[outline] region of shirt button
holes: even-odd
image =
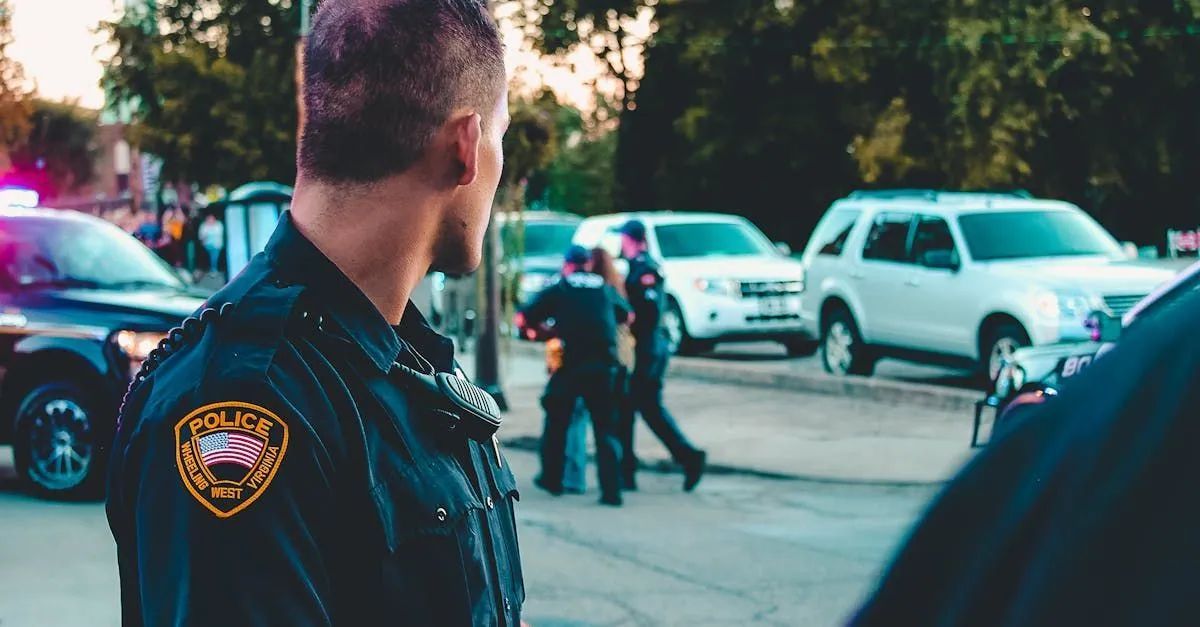
[[[436,510],[435,515],[439,522],[446,522],[448,517],[448,513],[446,509],[440,507]]]
[[[486,498],[486,505],[489,510],[494,509],[495,505],[494,500],[490,496]]]
[[[512,610],[510,600],[507,598],[504,599],[504,604],[505,612],[510,614]]]

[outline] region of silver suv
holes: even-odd
[[[1004,358],[1019,348],[1085,338],[1084,318],[1096,310],[1119,316],[1173,275],[1172,271],[1129,260],[1113,237],[1078,207],[1066,202],[1030,198],[1027,194],[990,194],[902,190],[878,192],[857,192],[833,203],[818,225],[803,255],[808,287],[802,298],[801,317],[808,332],[820,340],[820,355],[826,371],[836,374],[871,374],[878,357],[896,357],[954,366],[971,366],[993,379]]]

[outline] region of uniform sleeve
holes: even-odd
[[[539,292],[525,308],[521,312],[525,319],[527,326],[535,327],[543,323],[553,315],[554,301],[554,295],[557,291],[556,286],[551,286]]]
[[[636,330],[648,331],[657,328],[661,313],[659,309],[661,300],[660,293],[663,288],[663,282],[659,273],[650,267],[643,267],[632,279],[628,284],[629,300],[635,316],[634,326]]]
[[[123,454],[121,483],[130,533],[121,552],[123,578],[136,577],[136,581],[123,581],[125,603],[134,603],[145,625],[330,625],[330,587],[320,547],[331,524],[329,511],[333,509],[332,464],[321,441],[308,426],[304,409],[295,408],[277,391],[264,385],[242,385],[219,394],[201,391],[196,397],[147,407]]]

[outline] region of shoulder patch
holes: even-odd
[[[175,426],[176,467],[186,488],[207,509],[220,519],[232,517],[255,501],[269,486],[284,458],[288,443],[288,425],[277,415],[264,407],[237,401],[226,401],[203,406],[187,414]]]

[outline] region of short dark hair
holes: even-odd
[[[470,106],[489,111],[504,86],[505,76],[502,40],[482,0],[324,0],[315,16],[304,54],[303,95],[306,116],[298,152],[298,168],[303,175],[334,183],[369,183],[404,171],[420,158],[434,134],[456,107]]]

